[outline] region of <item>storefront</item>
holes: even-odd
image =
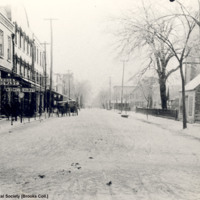
[[[44,110],[44,87],[40,86],[40,85],[26,79],[25,79],[14,73],[12,75],[11,71],[7,70],[3,70],[3,68],[0,69],[1,77],[0,81],[1,87],[0,93],[1,98],[0,111],[1,111],[0,115],[3,116],[9,117],[10,116],[33,117],[35,115],[41,114]]]

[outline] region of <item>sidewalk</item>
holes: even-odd
[[[13,120],[13,125],[11,125],[11,119],[8,120],[7,118],[0,118],[0,133],[4,132],[8,132],[11,131],[16,128],[26,124],[29,123],[38,122],[43,120],[48,119],[48,115],[46,115],[46,118],[44,113],[41,117],[37,116],[38,117],[24,118],[24,116],[21,123],[21,121],[19,117],[18,117],[17,121]]]
[[[146,123],[151,123],[149,124],[155,125],[167,130],[190,137],[200,140],[200,124],[196,123],[190,124],[191,123],[187,123],[187,128],[185,129],[182,128],[182,121],[179,121],[171,119],[149,115],[148,116],[144,114],[138,113],[133,112],[135,111],[131,111],[127,113],[129,116],[129,118],[134,118],[134,119],[142,121]]]

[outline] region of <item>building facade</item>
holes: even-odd
[[[6,11],[2,8],[0,8],[0,115],[7,115],[9,111],[7,111],[7,102],[11,103],[11,92],[7,91],[6,90],[6,86],[10,85],[12,84],[11,77],[13,62],[12,42],[12,38],[14,34],[14,24],[8,19],[6,15]]]
[[[1,7],[0,13],[1,19],[1,25],[0,29],[1,37],[0,41],[1,43],[1,52],[2,56],[0,57],[1,71],[1,114],[7,115],[9,114],[13,116],[20,115],[31,116],[41,114],[44,109],[44,95],[45,97],[44,86],[45,79],[44,72],[44,49],[39,40],[38,40],[30,29],[28,19],[23,19],[27,23],[20,24],[20,19],[18,22],[18,16],[14,14],[15,10],[10,6]],[[27,17],[26,15],[23,16]]]

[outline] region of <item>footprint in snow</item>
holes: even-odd
[[[110,181],[107,183],[105,184],[109,186],[112,185],[112,181]]]
[[[45,176],[46,175],[38,175],[39,178],[43,179]]]

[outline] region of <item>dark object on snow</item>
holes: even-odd
[[[112,181],[109,181],[109,182],[105,184],[109,186],[112,184]]]
[[[135,193],[139,192],[134,188],[133,187],[133,192]]]
[[[89,159],[93,159],[93,157],[89,157]]]
[[[81,169],[81,167],[77,167],[77,169]]]
[[[129,115],[126,114],[122,114],[121,117],[128,118]]]
[[[71,173],[70,169],[68,172]]]
[[[38,175],[39,178],[44,178],[46,176],[44,175]]]

